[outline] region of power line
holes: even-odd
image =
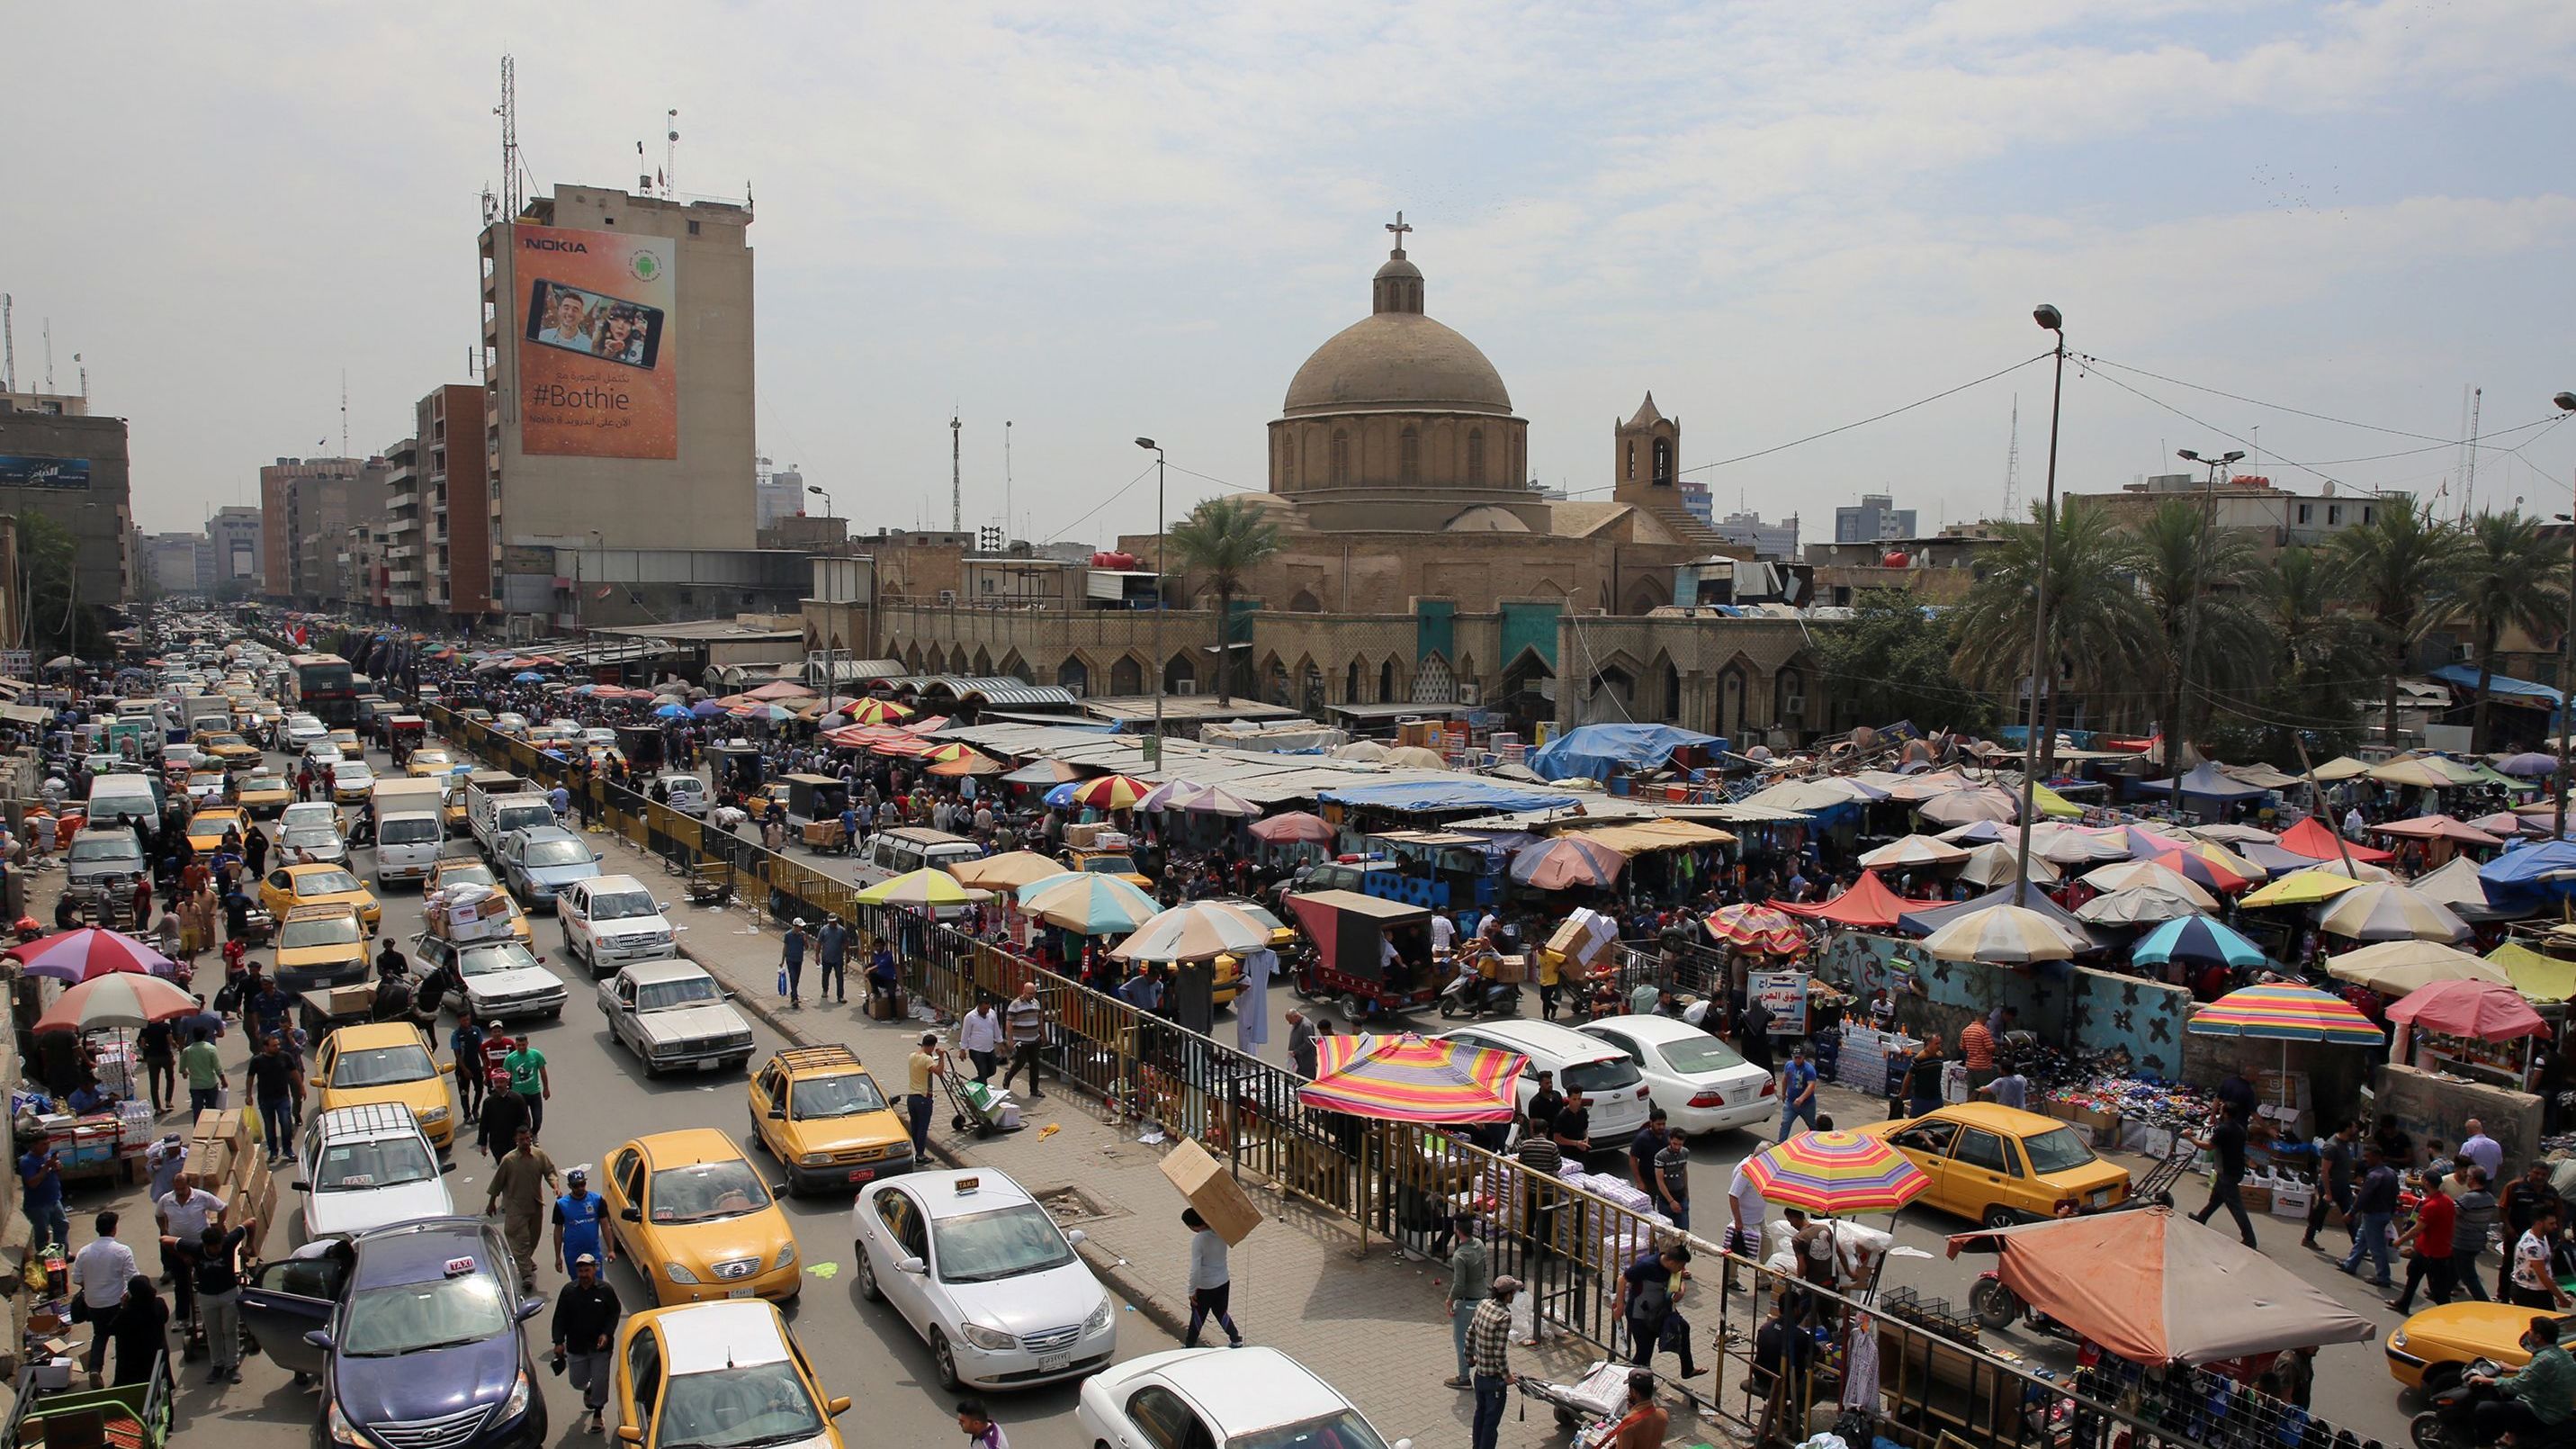
[[[2051,349],[1983,376],[1897,407],[1842,425],[1758,451],[1680,470],[1685,474],[1707,471],[1762,457],[1845,432],[1893,417],[1968,390],[2055,355]]]
[[[2431,435],[2343,418],[2278,403],[2271,403],[2104,359],[2094,355],[2075,353],[2091,366],[2111,368],[2225,398],[2269,411],[2283,412],[2322,421],[2453,447],[2477,441],[2477,437],[2444,439]],[[2465,430],[2474,434],[2476,429]]]
[[[1049,535],[1046,541],[1051,542],[1084,523],[1122,496],[1144,478],[1154,473],[1154,465],[1149,463],[1128,483],[1079,516]]]

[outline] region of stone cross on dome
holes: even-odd
[[[1399,209],[1392,223],[1386,224],[1385,229],[1394,235],[1395,242],[1391,255],[1402,258],[1405,254],[1404,238],[1413,228],[1404,221],[1403,214]]]

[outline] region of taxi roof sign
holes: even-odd
[[[961,1196],[975,1192],[980,1185],[980,1178],[976,1176],[966,1176],[955,1179],[952,1184],[954,1193]]]
[[[447,1277],[456,1277],[475,1272],[476,1262],[472,1256],[460,1256],[446,1260],[443,1266]]]

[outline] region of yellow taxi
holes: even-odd
[[[783,1050],[752,1075],[748,1087],[750,1117],[756,1139],[787,1169],[789,1190],[850,1191],[874,1178],[906,1172],[914,1165],[907,1128],[876,1082],[847,1046],[831,1045]]]
[[[454,762],[450,751],[441,747],[425,747],[415,750],[406,758],[405,773],[409,778],[442,778],[452,769]]]
[[[508,908],[514,935],[522,945],[533,946],[533,928],[524,911],[500,884],[494,871],[478,857],[447,857],[435,862],[424,885],[424,893],[435,893],[452,885],[471,884],[489,887]]]
[[[2437,1392],[2456,1383],[2472,1361],[2483,1357],[2510,1371],[2524,1366],[2531,1355],[2520,1343],[2534,1316],[2546,1316],[2526,1307],[2466,1299],[2425,1309],[2406,1318],[2385,1340],[2384,1351],[2390,1373],[2403,1387]],[[2576,1316],[2557,1317],[2562,1343],[2576,1335]]]
[[[236,833],[245,843],[252,827],[244,810],[234,806],[210,806],[199,810],[190,817],[185,828],[186,837],[192,850],[201,854],[210,854],[219,848],[228,829]]]
[[[288,912],[278,923],[275,943],[277,980],[288,992],[301,992],[319,987],[356,984],[367,978],[367,938],[355,907],[345,903],[305,905]]]
[[[241,773],[257,767],[264,758],[262,752],[237,733],[228,731],[206,731],[195,735],[194,744],[202,753],[222,763],[228,772]]]
[[[364,805],[371,799],[376,781],[371,767],[354,753],[335,766],[330,768],[325,776],[330,786],[333,802],[345,805]]]
[[[344,758],[362,758],[363,748],[354,728],[339,728],[328,731],[326,740],[340,750]]]
[[[448,1085],[452,1064],[435,1060],[421,1031],[405,1021],[346,1026],[328,1034],[315,1055],[312,1076],[320,1091],[317,1113],[341,1107],[379,1103],[397,1104],[410,1110],[435,1148],[445,1152],[453,1139],[455,1123]]]
[[[753,1300],[646,1309],[628,1315],[619,1326],[611,1388],[621,1443],[642,1446],[696,1444],[795,1444],[801,1449],[842,1449],[844,1442],[831,1421],[852,1407],[848,1397],[827,1397],[776,1307]]]
[[[1921,1117],[1880,1122],[1859,1129],[1896,1147],[1931,1179],[1931,1186],[1915,1203],[1994,1226],[2050,1218],[2063,1206],[2080,1211],[2097,1211],[2126,1201],[2132,1184],[2128,1171],[2097,1156],[2067,1122],[1985,1101],[1945,1106]]]
[[[696,1128],[654,1134],[629,1141],[609,1156],[604,1190],[618,1244],[633,1264],[656,1265],[648,1281],[656,1305],[754,1297],[792,1302],[801,1290],[802,1270],[792,1229],[772,1190],[730,1135],[716,1128]]]
[[[1110,874],[1150,893],[1155,889],[1155,882],[1137,870],[1133,856],[1126,847],[1116,849],[1069,847],[1060,854],[1060,861],[1068,871]]]
[[[381,905],[346,866],[327,864],[298,864],[275,869],[264,878],[260,890],[260,906],[282,922],[296,907],[339,902],[354,907],[371,932],[381,924]]]
[[[238,784],[235,801],[254,818],[273,818],[283,813],[286,806],[294,802],[294,790],[284,775],[273,768],[264,767],[243,777]]]

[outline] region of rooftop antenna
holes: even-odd
[[[2003,503],[2003,518],[2009,522],[2017,516],[2018,499],[2018,399],[2015,393],[2012,402],[2011,425]]]
[[[45,361],[45,392],[51,394],[55,392],[55,385],[50,333],[50,317],[41,320]]]
[[[515,65],[512,55],[504,54],[500,66],[500,101],[493,111],[502,122],[503,216],[514,220],[520,213],[522,202],[519,168],[519,146],[516,133]]]
[[[341,369],[340,386],[341,456],[349,457],[348,406],[347,380],[345,368]]]
[[[0,391],[17,392],[14,357],[13,299],[6,294],[0,294]]]
[[[81,398],[86,403],[89,396],[89,388],[82,353],[74,353],[74,360],[78,368],[78,374]]]
[[[953,411],[951,421],[952,445],[952,533],[962,533],[962,475],[960,465],[960,440],[962,423]]]
[[[2478,456],[2478,434],[2482,409],[2482,386],[2472,390],[2469,422],[2464,434],[2466,458],[2462,474],[2462,519],[2465,523],[2472,513]]]
[[[666,161],[661,176],[665,199],[673,198],[676,193],[676,144],[680,136],[676,128],[677,108],[668,108],[666,112]]]
[[[1011,520],[1012,482],[1011,457],[1012,421],[1005,419],[1005,504],[1003,521],[1004,545],[1006,550],[1010,544]]]

